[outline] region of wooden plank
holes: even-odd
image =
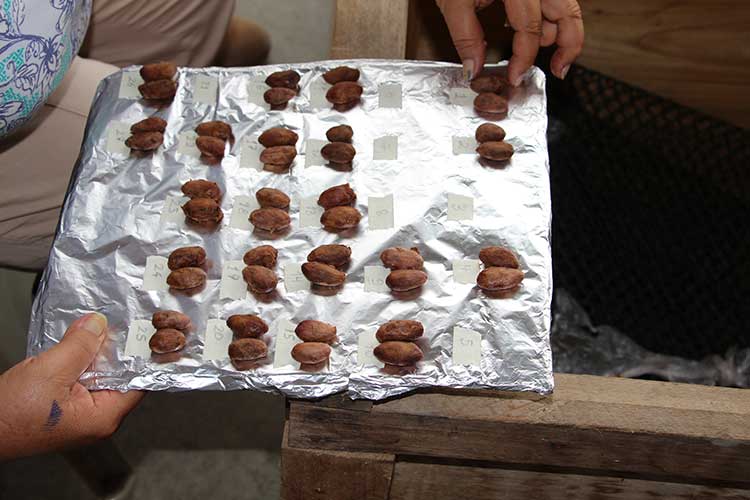
[[[331,57],[335,59],[364,58],[384,58],[403,59],[405,54],[408,18],[408,0],[337,0],[331,51]]]
[[[507,500],[546,500],[595,498],[599,500],[641,500],[645,498],[656,498],[693,500],[704,499],[750,499],[750,491],[685,484],[612,477],[513,470],[404,462],[396,462],[389,500],[449,499],[454,500],[495,500],[501,498]]]
[[[750,392],[737,389],[714,388],[657,382],[558,374],[555,395],[547,398],[526,394],[499,393],[496,398],[430,394],[417,394],[375,405],[371,412],[293,404],[290,408],[290,445],[298,447],[444,457],[597,470],[612,475],[628,472],[698,483],[707,479],[750,485]]]
[[[289,423],[288,422],[282,446],[281,463],[281,500],[387,500],[391,482],[395,457],[388,454],[342,452],[289,448],[287,439]]]

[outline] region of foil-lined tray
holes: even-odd
[[[553,385],[549,335],[552,280],[550,238],[551,209],[546,136],[545,75],[535,67],[525,75],[523,86],[511,90],[508,117],[500,122],[516,152],[505,168],[483,166],[474,152],[474,131],[483,121],[472,109],[473,96],[458,65],[423,61],[349,60],[241,68],[180,68],[178,93],[172,105],[156,110],[137,97],[138,68],[129,67],[102,80],[93,103],[80,156],[71,180],[53,248],[34,303],[27,349],[32,356],[56,344],[72,321],[87,311],[99,311],[109,318],[110,331],[107,342],[82,380],[90,389],[201,390],[255,389],[313,398],[345,390],[354,398],[381,399],[424,386],[478,387],[551,392]],[[426,329],[418,344],[425,354],[415,374],[388,376],[372,355],[377,327],[389,319],[418,319]],[[517,253],[526,278],[511,298],[489,299],[471,282],[477,271],[479,249],[489,245],[507,246]],[[345,287],[333,295],[318,294],[299,278],[299,266],[315,246],[340,242],[353,248]],[[223,322],[237,312],[258,314],[269,324],[267,357],[254,370],[235,370],[225,353],[231,334]],[[401,300],[383,289],[380,251],[393,246],[418,247],[430,279],[417,296]],[[224,192],[222,206],[225,216],[219,231],[199,233],[185,225],[180,209],[180,186],[188,180],[203,178],[217,182]],[[211,264],[206,288],[194,296],[175,295],[163,289],[161,265],[173,249],[191,245],[204,246]],[[335,324],[339,333],[327,369],[317,373],[302,372],[288,354],[295,342],[294,325],[304,319],[316,319]],[[186,312],[196,326],[178,360],[158,363],[147,353],[151,314],[160,308]],[[291,196],[292,231],[273,241],[263,240],[246,221],[256,189],[274,186]],[[316,221],[320,214],[314,200],[325,188],[348,182],[358,195],[356,206],[363,215],[358,231],[345,237],[325,231]],[[245,251],[266,242],[279,249],[279,287],[269,299],[259,300],[235,284]],[[281,124],[299,133],[298,155],[289,174],[276,174],[260,169],[257,138],[264,130]],[[343,64],[361,69],[362,104],[344,113],[333,110],[325,98],[324,71]],[[199,159],[194,143],[196,125],[212,119],[231,123],[236,140],[220,166],[208,166]],[[319,152],[328,127],[348,123],[354,130],[355,159],[351,172],[335,171],[322,163]],[[136,158],[123,146],[129,125],[154,114],[168,120],[164,143],[152,156]],[[290,68],[302,74],[299,93],[283,111],[271,111],[262,99],[267,74]],[[490,70],[504,73],[504,63]]]

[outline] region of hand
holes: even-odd
[[[69,327],[60,343],[36,357],[29,358],[16,365],[0,376],[0,460],[12,458],[86,444],[111,435],[116,431],[121,421],[141,400],[143,393],[138,391],[123,393],[112,391],[90,392],[77,381],[81,375],[92,362],[106,337],[107,322],[105,317],[95,312],[78,319]]]
[[[564,79],[571,64],[581,52],[584,40],[584,30],[581,9],[576,0],[503,0],[509,24],[516,31],[513,40],[513,54],[509,63],[508,76],[512,85],[517,86],[521,83],[522,76],[533,64],[540,46],[549,46],[556,42],[557,48],[551,60],[551,72],[560,79]],[[492,0],[436,0],[447,23],[452,38],[463,64],[465,77],[469,80],[480,73],[484,64],[486,44],[482,28],[476,16],[476,12],[492,3]]]

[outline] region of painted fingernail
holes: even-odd
[[[561,70],[560,75],[560,79],[565,79],[570,68],[570,65],[567,65]]]
[[[474,75],[474,63],[471,59],[463,60],[463,76],[465,81],[468,82],[472,80]]]
[[[101,336],[105,332],[107,324],[107,320],[102,314],[98,313],[90,313],[83,318],[80,325],[80,328],[89,332],[97,336]]]

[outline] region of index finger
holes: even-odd
[[[464,66],[465,77],[468,81],[480,73],[484,64],[486,44],[482,27],[476,15],[474,0],[438,0],[437,4],[441,10],[449,30],[455,47]]]
[[[513,54],[509,63],[508,76],[512,85],[517,86],[521,83],[522,75],[533,65],[539,49],[542,32],[542,19],[541,8],[539,0],[504,0],[508,20],[515,33],[513,39]]]

